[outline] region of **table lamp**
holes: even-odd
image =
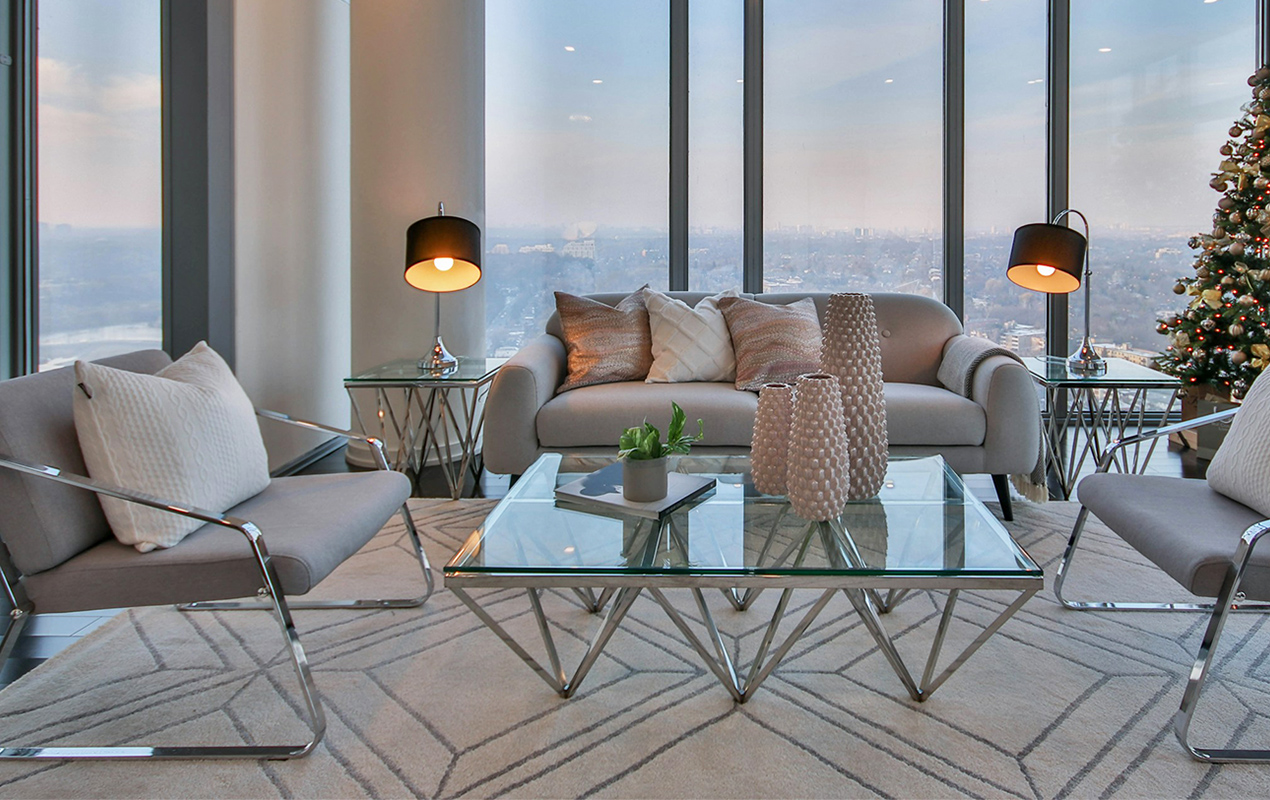
[[[1069,371],[1083,375],[1100,375],[1106,373],[1106,363],[1093,348],[1090,337],[1090,283],[1091,273],[1088,250],[1089,225],[1085,216],[1076,209],[1065,209],[1057,214],[1050,224],[1038,223],[1024,225],[1015,231],[1007,275],[1012,282],[1024,288],[1049,294],[1066,294],[1074,292],[1085,284],[1085,331],[1081,347],[1067,361]],[[1084,222],[1085,236],[1058,222],[1065,216],[1074,213]]]
[[[445,215],[443,203],[439,203],[437,216],[421,219],[410,225],[407,232],[405,281],[415,288],[435,294],[435,339],[430,354],[419,361],[419,368],[433,372],[447,372],[457,367],[458,360],[447,351],[440,334],[440,294],[469,288],[480,280],[480,231],[476,224],[462,218]]]

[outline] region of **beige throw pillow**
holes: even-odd
[[[736,361],[730,334],[718,302],[721,298],[738,296],[736,289],[702,299],[695,307],[651,289],[644,289],[644,301],[649,314],[653,360],[646,383],[713,382],[736,380]]]
[[[139,374],[81,361],[75,362],[74,416],[77,433],[89,475],[94,479],[173,501],[221,513],[262,491],[270,482],[266,452],[251,402],[222,358],[202,341],[188,353],[154,375]],[[101,504],[117,540],[142,552],[174,546],[204,522],[114,498],[100,497]]]
[[[1230,428],[1212,460],[1206,474],[1209,486],[1214,490],[1270,518],[1270,380],[1264,371],[1254,382],[1232,422]]]
[[[652,363],[651,338],[648,314],[644,304],[642,288],[612,307],[597,301],[560,292],[554,293],[567,354],[567,377],[556,392],[562,392],[585,386],[612,382],[644,380]]]
[[[729,327],[737,362],[736,389],[755,391],[770,382],[792,382],[801,375],[820,371],[821,330],[813,298],[805,298],[785,306],[773,305],[743,298],[722,298],[719,303]]]

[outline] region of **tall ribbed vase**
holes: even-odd
[[[851,484],[850,499],[856,500],[875,496],[881,489],[885,478],[888,456],[888,445],[879,332],[874,304],[870,295],[857,293],[839,293],[830,296],[823,324],[822,367],[825,372],[837,377],[840,382],[850,464]]]
[[[755,489],[764,494],[783,495],[787,492],[787,461],[794,390],[792,385],[785,383],[772,383],[764,386],[760,390],[752,437],[751,452],[751,475]]]
[[[806,520],[821,521],[836,518],[841,512],[849,494],[850,479],[846,431],[843,416],[841,390],[837,378],[827,374],[809,374],[798,378],[793,402],[790,433],[790,444],[787,459],[787,496],[794,513]]]

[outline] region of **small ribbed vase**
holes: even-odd
[[[794,513],[806,520],[823,521],[838,517],[849,495],[850,481],[846,429],[843,416],[841,391],[837,378],[831,375],[818,373],[801,376],[797,381],[792,410],[789,448],[787,458],[787,496]]]
[[[827,373],[836,376],[840,382],[850,464],[851,486],[850,499],[855,500],[873,497],[881,490],[885,477],[888,458],[888,446],[880,342],[876,314],[872,298],[865,293],[838,293],[830,296],[823,324],[822,369]]]
[[[785,383],[771,383],[761,387],[753,430],[751,449],[751,476],[755,490],[768,495],[785,495],[787,490],[787,461],[794,390],[792,385]]]

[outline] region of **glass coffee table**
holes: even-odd
[[[561,696],[572,697],[639,595],[647,592],[737,702],[748,700],[838,592],[843,592],[913,700],[924,701],[1043,585],[1043,571],[939,456],[891,459],[882,491],[875,499],[848,503],[839,519],[810,523],[795,516],[785,498],[757,493],[748,476],[748,457],[684,457],[677,468],[718,478],[714,492],[656,520],[596,514],[555,506],[554,488],[578,477],[558,454],[545,454],[530,467],[444,569],[445,585]],[[908,668],[881,620],[910,590],[945,591],[945,602],[920,679]],[[765,589],[782,592],[753,660],[743,670],[735,663],[706,603],[707,592],[719,591],[736,610],[746,610]],[[572,676],[563,669],[539,595],[550,588],[571,591],[588,610],[605,617]],[[962,590],[1007,590],[1018,594],[957,656],[939,671],[940,652]],[[479,588],[525,589],[550,665],[543,666],[468,593]],[[818,598],[779,643],[777,634],[795,589],[820,591]],[[671,589],[687,589],[704,627],[704,639],[665,595]]]

